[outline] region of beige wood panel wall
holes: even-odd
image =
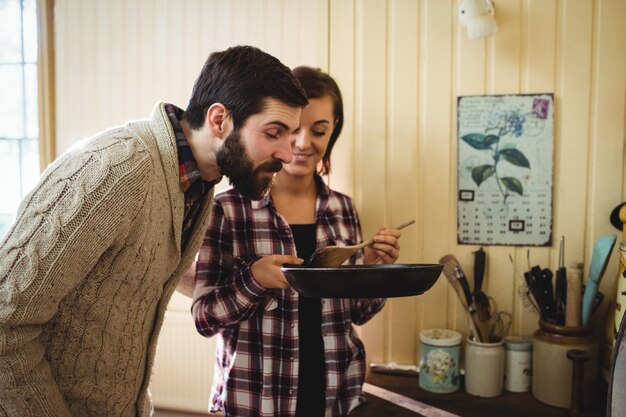
[[[238,44],[254,45],[278,57],[289,67],[304,64],[327,68],[328,20],[327,3],[319,1],[286,0],[55,0],[55,39],[58,122],[58,153],[62,152],[77,140],[129,119],[147,116],[157,101],[169,101],[182,107],[186,106],[193,84],[208,54]]]
[[[553,248],[487,247],[486,292],[495,297],[501,309],[513,312],[515,334],[532,334],[537,318],[524,308],[517,292],[528,253],[533,264],[556,268],[558,236],[566,235],[566,261],[583,261],[587,269],[595,239],[606,233],[617,233],[608,222],[609,211],[626,197],[625,142],[626,58],[626,2],[622,0],[494,0],[499,31],[494,37],[470,41],[456,19],[459,0],[247,0],[229,1],[187,0],[80,1],[56,0],[57,151],[61,152],[76,140],[129,118],[145,116],[155,101],[164,99],[184,106],[195,77],[208,53],[238,43],[252,43],[275,55],[288,65],[310,64],[329,70],[342,87],[346,109],[346,125],[333,157],[330,185],[355,197],[367,236],[381,225],[393,225],[415,217],[417,224],[403,232],[401,263],[436,262],[443,254],[454,253],[471,276],[474,246],[456,245],[456,98],[461,95],[553,92],[556,104],[553,193]],[[419,330],[435,327],[456,328],[467,334],[467,327],[454,294],[443,277],[425,296],[390,300],[383,313],[361,329],[370,360],[416,363]],[[617,260],[615,254],[600,289],[611,298]],[[599,330],[604,317],[603,309],[593,316]]]
[[[529,335],[537,328],[536,316],[525,308],[517,292],[529,255],[531,263],[555,269],[558,261],[558,238],[566,236],[566,261],[584,261],[586,272],[595,239],[604,234],[617,232],[608,222],[609,211],[624,198],[624,164],[626,73],[626,27],[621,23],[626,16],[626,2],[614,0],[494,0],[499,31],[494,37],[470,41],[455,17],[459,1],[421,0],[357,0],[351,3],[331,0],[329,69],[352,99],[350,136],[344,134],[345,148],[334,157],[341,161],[341,170],[330,179],[350,192],[357,200],[366,234],[372,234],[380,224],[393,225],[415,216],[418,225],[403,232],[401,262],[436,262],[443,254],[454,253],[472,280],[473,252],[479,247],[456,244],[456,178],[457,172],[456,97],[473,94],[555,93],[554,191],[553,196],[553,248],[486,247],[488,259],[484,289],[497,300],[499,308],[514,313],[513,333]],[[444,277],[422,297],[391,300],[383,312],[362,329],[370,361],[417,362],[419,330],[435,327],[455,328],[469,334],[462,310]],[[611,298],[618,260],[615,254],[600,289]],[[598,337],[602,337],[607,302],[594,316]],[[349,44],[355,45],[351,55],[345,53]]]

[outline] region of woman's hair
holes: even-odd
[[[185,113],[186,118],[192,129],[199,129],[204,125],[207,111],[210,106],[215,103],[222,103],[231,113],[235,131],[242,127],[249,116],[262,112],[268,98],[273,98],[289,106],[302,108],[308,103],[305,93],[290,70],[276,58],[255,47],[247,46],[235,46],[219,52],[215,52],[209,55],[197,80],[194,85],[192,95]]]
[[[292,73],[299,81],[309,99],[316,98],[330,97],[333,105],[334,128],[330,138],[328,146],[322,160],[321,166],[318,170],[318,174],[323,175],[329,173],[331,164],[330,158],[331,152],[336,141],[342,130],[344,120],[343,111],[343,105],[341,93],[337,84],[331,76],[318,69],[305,66],[300,66],[293,69]]]

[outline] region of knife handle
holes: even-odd
[[[552,282],[553,274],[551,270],[546,268],[542,270],[542,275],[545,301],[548,314],[548,318],[555,320],[555,314],[556,306],[554,297],[553,286]]]
[[[557,324],[561,325],[565,325],[565,308],[567,289],[566,270],[563,266],[557,270],[556,274],[555,283],[555,317]]]

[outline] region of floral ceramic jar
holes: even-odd
[[[456,331],[445,329],[430,329],[420,332],[420,353],[419,376],[419,386],[423,389],[435,393],[449,393],[459,390],[459,367],[460,347],[462,339],[462,334]]]

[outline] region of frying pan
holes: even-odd
[[[337,268],[319,268],[304,266],[285,266],[281,268],[288,282],[298,293],[311,298],[373,298],[402,297],[422,294],[433,286],[442,272],[443,265],[437,264],[377,264],[369,265],[341,266]]]

